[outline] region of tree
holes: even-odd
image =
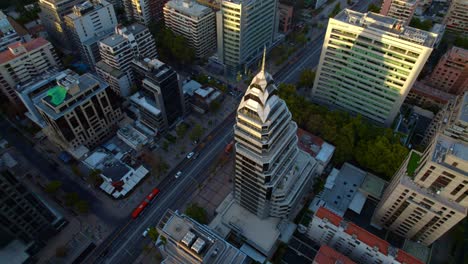
[[[467,36],[457,35],[454,41],[454,45],[458,47],[465,48],[463,49],[468,49],[468,38]]]
[[[62,245],[56,248],[55,256],[59,258],[63,258],[64,257],[68,254],[68,250],[66,246]]]
[[[101,176],[102,171],[98,169],[95,169],[90,171],[87,179],[88,183],[89,183],[96,187],[97,186],[101,185],[103,182],[103,180]]]
[[[375,13],[380,13],[380,7],[379,7],[376,5],[372,3],[368,6],[368,11]]]
[[[210,111],[214,113],[218,112],[218,110],[219,110],[221,106],[220,102],[215,100],[216,101],[211,102],[210,107]]]
[[[192,130],[191,134],[190,135],[190,140],[195,141],[193,140],[197,140],[203,135],[204,129],[200,124],[196,124]]]
[[[65,205],[68,206],[72,206],[76,204],[79,200],[79,197],[77,193],[75,192],[71,192],[73,193],[69,193],[65,194]]]
[[[188,128],[187,124],[183,123],[182,123],[176,127],[176,132],[178,137],[180,138],[184,138],[188,129]]]
[[[312,69],[306,69],[301,72],[298,84],[298,87],[306,87],[310,88],[313,86],[316,74]]]
[[[165,61],[175,61],[179,64],[191,64],[195,59],[195,50],[192,48],[190,46],[187,39],[182,36],[176,34],[170,29],[165,26],[164,23],[154,23],[149,26],[150,30],[155,38],[157,43],[158,55]]]
[[[189,205],[185,211],[185,214],[198,222],[202,224],[206,224],[208,223],[207,214],[204,208],[200,207],[198,204],[194,203],[193,203]]]
[[[413,17],[410,23],[410,26],[413,27],[423,30],[429,31],[432,27],[432,21],[428,19],[423,21],[422,21],[418,18],[417,17]]]
[[[330,18],[335,17],[341,10],[341,6],[339,1],[335,6],[333,10],[332,11],[329,16]]]
[[[156,228],[155,227],[151,227],[148,231],[148,235],[153,242],[154,242],[158,239],[159,235],[159,234]]]
[[[45,186],[44,190],[46,190],[44,191],[50,194],[54,194],[61,188],[62,184],[62,182],[57,180],[55,180],[50,182]]]
[[[89,212],[89,203],[87,201],[83,200],[80,200],[75,203],[75,209],[80,213],[85,214]]]

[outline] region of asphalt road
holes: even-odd
[[[80,184],[76,184],[76,181],[82,181],[77,176],[76,179],[72,179],[71,176],[59,171],[57,166],[53,166],[51,162],[40,153],[34,149],[34,143],[29,141],[28,139],[9,122],[2,117],[0,120],[0,131],[3,131],[2,135],[8,140],[9,144],[15,147],[25,158],[29,162],[38,169],[43,176],[50,180],[58,180],[62,182],[62,189],[66,192],[76,192],[81,198],[89,201],[90,211],[103,220],[113,225],[121,224],[123,220],[117,218],[106,210],[102,205],[102,203],[95,201],[100,201],[98,197],[88,189],[84,187]]]
[[[203,142],[203,148],[197,147],[194,151],[200,153],[196,160],[190,159],[186,159],[173,169],[166,178],[157,186],[161,191],[159,195],[154,200],[136,220],[130,220],[121,226],[102,243],[83,263],[132,263],[139,255],[142,251],[145,244],[149,243],[149,238],[145,238],[141,235],[147,227],[156,225],[167,209],[175,210],[181,207],[197,189],[199,183],[202,183],[209,175],[209,168],[223,152],[224,147],[233,139],[233,127],[235,120],[235,111],[230,116],[223,121],[211,134],[207,136]],[[182,171],[182,175],[177,180],[173,175],[178,171]]]

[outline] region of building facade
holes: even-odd
[[[9,21],[7,16],[0,10],[0,51],[2,51],[6,50],[9,45],[16,42],[21,41],[21,38],[17,33]]]
[[[94,2],[86,1],[77,5],[72,8],[73,12],[65,16],[64,18],[67,29],[71,34],[74,49],[79,50],[82,59],[92,68],[100,59],[98,44],[99,39],[103,38],[113,32],[116,25],[117,25],[117,21],[113,5],[104,0]]]
[[[419,0],[384,0],[381,7],[380,14],[404,21],[407,26],[410,23],[415,11],[419,4]]]
[[[200,4],[192,0],[171,0],[166,3],[164,7],[164,17],[165,25],[175,33],[180,35],[187,39],[189,44],[195,51],[195,56],[198,58],[208,57],[214,53],[216,49],[216,27],[215,14],[211,8]]]
[[[342,254],[336,251],[332,248],[328,246],[324,245],[322,246],[321,246],[314,259],[312,263],[313,264],[332,264],[336,263],[345,264],[355,264],[355,262],[350,259]]]
[[[68,37],[66,33],[66,28],[64,20],[64,16],[72,12],[74,6],[83,2],[83,0],[39,0],[39,6],[41,10],[39,17],[43,26],[44,26],[46,30],[48,35],[54,43],[58,44],[58,47],[65,49],[71,49],[72,47]]]
[[[17,42],[8,46],[8,49],[0,53],[0,88],[3,94],[8,98],[10,102],[16,105],[19,101],[16,92],[16,86],[30,81],[35,77],[40,76],[51,68],[59,66],[59,60],[55,52],[51,43],[42,38],[37,38],[25,43]]]
[[[459,139],[455,139],[442,133],[438,133],[423,154],[412,151],[394,177],[391,183],[387,188],[382,199],[374,213],[373,223],[386,228],[400,235],[421,243],[426,246],[430,245],[466,217],[468,205],[468,188],[466,179],[468,175],[467,143]]]
[[[148,100],[153,101],[156,106],[161,112],[166,129],[172,126],[183,117],[185,108],[183,91],[179,81],[178,73],[168,65],[156,59],[145,59],[143,60],[136,60],[132,62],[132,67],[135,77],[135,83],[140,89],[139,93],[148,98]]]
[[[278,31],[284,33],[288,33],[292,30],[293,26],[292,24],[294,8],[292,5],[282,4],[284,3],[280,3],[279,2],[278,7],[279,24]]]
[[[246,254],[230,244],[207,226],[199,223],[187,216],[168,210],[161,219],[157,226],[157,230],[161,237],[164,237],[167,243],[163,244],[163,253],[165,256],[164,262],[171,263],[176,263],[199,264],[205,263],[222,264],[226,263],[239,264],[250,263]]]
[[[423,264],[423,262],[400,249],[392,247],[388,242],[380,238],[351,222],[347,222],[341,217],[335,214],[324,207],[320,207],[312,218],[307,230],[307,234],[312,241],[322,246],[326,245],[341,253],[357,263],[370,263],[393,264]]]
[[[452,0],[449,9],[444,19],[444,23],[448,31],[452,31],[457,33],[468,34],[468,2],[465,0]]]
[[[453,46],[439,61],[436,67],[430,77],[429,82],[433,87],[442,91],[457,95],[461,95],[466,91],[468,91],[468,50],[459,47]]]
[[[405,98],[431,53],[435,38],[435,34],[406,26],[403,21],[369,12],[365,14],[346,9],[329,21],[312,93],[312,98],[321,103],[337,108],[341,108],[353,114],[359,114],[375,122],[389,126],[396,117]]]
[[[148,28],[141,24],[136,23],[126,27],[116,27],[114,34],[104,39],[99,42],[99,49],[102,62],[115,69],[125,73],[128,76],[129,82],[133,82],[133,75],[131,69],[131,63],[133,59],[156,58],[157,54],[155,41]],[[102,78],[106,78],[103,74]]]
[[[97,75],[103,79],[104,81],[108,83],[111,89],[122,97],[126,97],[130,95],[131,91],[131,85],[127,74],[107,64],[103,60],[96,63],[95,67]]]
[[[292,116],[287,107],[286,103],[277,96],[277,88],[271,75],[264,70],[265,60],[264,56],[261,71],[255,76],[242,99],[237,111],[237,121],[234,127],[235,148],[236,150],[234,196],[237,203],[262,219],[269,217],[284,218],[294,217],[296,208],[305,191],[310,187],[312,177],[315,172],[315,164],[309,155],[299,149],[297,145],[298,140],[296,134],[297,124],[291,120]]]
[[[3,242],[10,240],[18,239],[32,248],[39,248],[47,244],[49,238],[59,230],[66,220],[59,214],[57,210],[43,200],[41,197],[34,193],[15,176],[6,170],[0,172],[0,190],[2,193],[0,200],[1,209],[0,210],[0,234]],[[31,251],[38,251],[30,248]]]
[[[163,10],[165,3],[169,0],[123,0],[124,7],[127,20],[131,21],[135,21],[139,23],[143,24],[147,26],[153,22],[157,22],[163,19]]]
[[[221,10],[216,14],[217,26],[217,38],[218,58],[221,63],[225,65],[225,69],[228,75],[235,76],[239,72],[243,74],[246,67],[250,65],[261,57],[261,53],[264,47],[270,48],[275,40],[278,26],[277,11],[277,1],[271,0],[262,0],[258,1],[252,0],[244,0],[228,1],[226,0],[221,2]]]
[[[79,147],[84,146],[88,148],[92,148],[98,145],[113,134],[117,129],[117,124],[120,119],[122,114],[120,106],[121,101],[117,94],[111,90],[107,84],[98,78],[89,73],[79,76],[72,74],[64,74],[57,78],[55,85],[44,91],[36,96],[33,101],[39,113],[45,121],[44,133],[54,142],[66,150],[73,150]]]

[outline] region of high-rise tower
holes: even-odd
[[[260,218],[274,217],[283,218],[293,217],[295,208],[311,180],[315,164],[309,156],[298,149],[296,131],[298,126],[291,118],[292,116],[287,107],[285,102],[278,97],[277,88],[271,75],[265,71],[265,53],[261,70],[254,78],[248,88],[237,110],[237,122],[234,127],[236,146],[235,188],[234,192],[235,200],[244,208],[255,214]]]

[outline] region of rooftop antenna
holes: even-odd
[[[265,70],[266,53],[266,45],[264,45],[263,59],[262,60],[261,72],[264,72]]]

